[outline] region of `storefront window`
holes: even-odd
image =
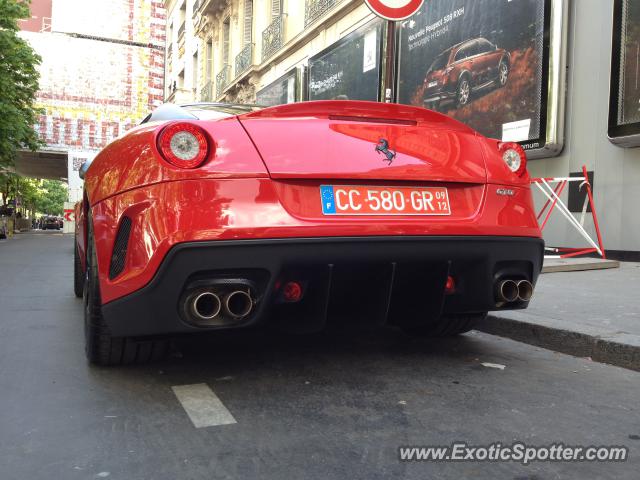
[[[382,28],[382,21],[376,20],[362,27],[313,57],[309,61],[309,100],[366,100],[375,101],[379,100],[380,82],[380,64]]]
[[[266,106],[272,106],[296,102],[298,97],[297,91],[299,87],[297,69],[293,69],[281,77],[264,88],[258,91],[256,95],[256,100],[259,105]]]
[[[613,49],[612,56],[611,89],[609,123],[609,136],[614,143],[618,143],[624,146],[640,146],[640,0],[616,0],[614,7]]]

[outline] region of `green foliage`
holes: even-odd
[[[55,180],[42,180],[20,177],[13,174],[0,173],[0,194],[4,203],[8,203],[19,195],[21,200],[21,208],[32,212],[36,212],[41,214],[62,215],[64,208],[64,203],[68,198],[68,188],[65,183]]]
[[[44,180],[40,189],[40,193],[35,203],[35,210],[40,213],[44,213],[56,215],[62,215],[64,210],[64,203],[68,198],[68,189],[65,183],[55,180]]]
[[[41,60],[25,40],[18,36],[18,20],[30,17],[29,0],[0,0],[0,166],[12,164],[17,149],[24,148],[35,150],[42,145],[33,127],[37,123],[40,112],[34,105],[35,96],[38,90],[39,74],[37,68]]]

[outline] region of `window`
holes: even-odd
[[[213,66],[214,65],[213,58],[213,40],[209,39],[206,44],[206,69],[205,76],[207,84],[212,80]]]
[[[614,16],[612,46],[612,58],[610,84],[608,136],[613,143],[626,147],[636,147],[640,145],[640,0],[614,0]]]
[[[282,13],[283,0],[271,0],[271,15],[272,21],[279,17]]]
[[[223,65],[226,65],[230,63],[229,59],[230,55],[230,19],[228,16],[223,23],[223,40],[222,47]]]
[[[478,51],[479,54],[491,52],[496,50],[496,47],[492,43],[485,39],[480,39],[477,41]]]
[[[198,54],[197,52],[193,54],[192,67],[192,87],[195,93],[197,91],[198,87],[199,68],[198,67],[199,62],[198,61]]]
[[[460,61],[465,59],[469,56],[467,52],[468,52],[468,47],[463,47],[459,49],[455,56],[455,61]]]
[[[177,87],[179,89],[184,89],[184,79],[185,81],[184,68],[179,74],[178,78]]]
[[[180,37],[185,34],[186,16],[186,2],[183,2],[182,7],[181,5],[180,10],[179,14],[180,14],[179,20],[180,28],[179,26],[178,36]]]
[[[243,44],[246,45],[252,43],[253,16],[253,0],[244,0],[244,12],[243,35]]]
[[[450,57],[451,49],[449,49],[439,55],[438,55],[430,67],[428,71],[435,71],[444,69],[447,65]]]

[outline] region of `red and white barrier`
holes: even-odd
[[[599,226],[591,187],[588,177],[586,166],[582,166],[583,177],[556,177],[536,178],[532,179],[532,184],[538,187],[547,200],[538,214],[538,222],[547,213],[539,227],[544,230],[553,211],[557,209],[576,229],[588,243],[591,247],[585,248],[548,247],[545,249],[553,255],[545,255],[545,258],[568,258],[593,253],[597,253],[604,259],[606,255]],[[560,197],[569,182],[580,182],[579,189],[586,188],[587,193],[579,221],[571,212]],[[585,220],[588,206],[590,206],[597,237],[597,243],[584,228]]]

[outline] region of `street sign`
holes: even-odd
[[[405,19],[411,16],[417,12],[423,4],[425,0],[365,0],[366,3],[371,10],[377,15],[385,19],[392,21],[396,21]]]

